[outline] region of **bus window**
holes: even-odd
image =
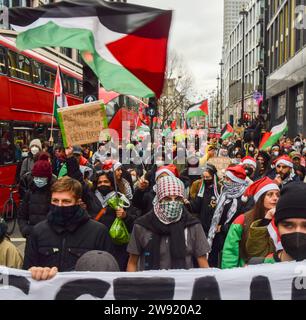
[[[34,61],[33,59],[32,64],[33,82],[36,84],[40,85],[44,85],[43,81],[42,72],[42,64],[38,62],[35,59]]]
[[[5,48],[1,47],[0,48],[0,73],[5,74],[7,73],[5,58]]]
[[[10,50],[8,52],[8,63],[9,73],[11,77],[16,77],[17,79],[17,53]]]
[[[72,93],[77,96],[79,95],[78,88],[78,80],[74,78],[71,78],[72,86]]]
[[[18,57],[18,62],[17,77],[20,79],[31,82],[31,75],[30,70],[31,72],[31,66],[30,59],[26,57],[23,55],[19,54]]]
[[[78,81],[78,89],[79,95],[82,99],[83,95],[83,85],[82,81]]]
[[[56,72],[55,70],[48,67],[45,67],[45,86],[48,88],[52,88],[53,90],[55,81],[56,76]]]
[[[9,164],[14,163],[14,147],[12,139],[12,136],[9,123],[4,122],[0,122],[0,138],[1,136],[0,145],[0,165]]]

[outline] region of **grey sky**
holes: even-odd
[[[216,88],[217,82],[216,78],[220,71],[219,63],[221,59],[222,52],[223,30],[223,0],[144,0],[128,0],[129,3],[133,3],[148,6],[174,10],[174,15],[172,23],[170,42],[170,49],[174,49],[178,53],[183,56],[187,65],[194,77],[196,90],[200,94],[205,94],[205,90],[211,90]]]

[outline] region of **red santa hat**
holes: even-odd
[[[114,170],[115,171],[123,165],[120,162],[112,160],[107,160],[103,162],[102,169],[104,172],[108,172],[112,170],[113,168]]]
[[[240,165],[235,165],[237,166],[229,167],[227,168],[225,174],[228,178],[237,183],[245,183],[246,175],[245,169]]]
[[[157,180],[157,179],[161,174],[165,173],[169,175],[170,176],[178,178],[179,176],[178,170],[177,169],[175,165],[171,164],[168,165],[159,167],[155,175],[155,180]]]
[[[279,190],[279,188],[277,184],[272,180],[268,177],[263,177],[263,178],[256,181],[247,188],[242,198],[242,199],[245,203],[249,197],[253,197],[255,202],[256,203],[264,193],[265,193],[272,190]]]
[[[250,165],[254,167],[256,170],[257,165],[256,161],[253,157],[249,156],[247,156],[243,158],[242,161],[242,165]]]
[[[293,168],[293,163],[291,158],[287,155],[285,155],[278,157],[273,163],[275,166],[276,167],[280,164],[282,164],[291,168]]]

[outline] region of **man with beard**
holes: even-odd
[[[294,182],[300,181],[300,178],[294,172],[292,159],[287,155],[283,155],[275,160],[273,164],[275,165],[275,167],[269,175],[270,178],[275,180],[276,182],[279,186],[281,188],[285,185],[291,182],[296,181]]]
[[[247,156],[242,159],[242,165],[246,172],[247,177],[246,180],[250,186],[253,183],[254,179],[255,171],[257,167],[257,164],[255,159],[250,156]]]

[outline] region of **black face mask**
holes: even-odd
[[[105,196],[112,191],[110,186],[103,185],[97,188],[99,192],[100,192],[102,196]]]
[[[204,180],[205,186],[209,186],[208,187],[213,185],[213,180],[211,179],[207,180]]]
[[[50,214],[48,218],[49,222],[59,225],[68,225],[72,223],[75,219],[75,217],[80,208],[80,206],[79,205],[69,206],[61,206],[51,205],[50,208]]]
[[[286,253],[295,260],[297,261],[301,261],[306,259],[306,234],[304,233],[299,232],[296,232],[287,234],[281,236],[281,242]]]

